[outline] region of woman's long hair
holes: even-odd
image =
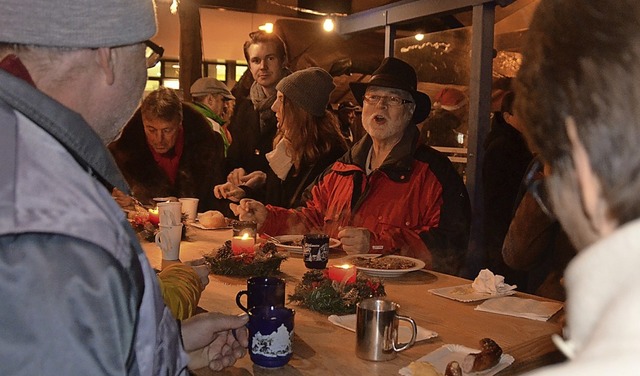
[[[329,152],[333,147],[342,146],[344,150],[348,150],[348,146],[340,131],[338,119],[330,111],[326,110],[323,116],[318,117],[311,114],[301,108],[291,101],[287,100],[285,95],[282,101],[282,117],[278,132],[274,140],[274,148],[282,138],[286,138],[289,142],[288,148],[291,155],[293,165],[298,171],[302,163],[309,164],[313,164],[323,155]]]

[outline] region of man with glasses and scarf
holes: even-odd
[[[357,101],[363,105],[362,120],[367,135],[354,145],[349,152],[325,171],[306,192],[306,205],[297,209],[286,209],[262,204],[251,200],[244,200],[235,208],[243,219],[256,219],[261,231],[272,235],[323,232],[341,240],[343,248],[349,254],[366,253],[395,254],[418,258],[424,261],[428,268],[453,274],[458,273],[465,256],[469,237],[470,207],[468,195],[462,180],[447,157],[419,142],[419,131],[416,125],[426,118],[430,110],[430,101],[427,95],[417,90],[417,77],[414,69],[404,61],[394,58],[386,58],[367,83],[351,83],[351,89]]]

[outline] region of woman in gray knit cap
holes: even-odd
[[[214,192],[216,197],[229,199],[236,202],[245,197],[255,198],[265,203],[288,208],[297,207],[303,205],[302,194],[307,186],[330,165],[347,151],[348,147],[339,130],[339,123],[333,114],[327,110],[330,95],[335,87],[332,77],[324,69],[312,67],[295,72],[281,80],[276,87],[277,96],[272,108],[278,121],[278,133],[275,138],[273,151],[266,155],[270,169],[265,175],[265,184],[260,192],[245,186],[235,186],[229,182],[215,187]]]

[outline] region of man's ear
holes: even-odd
[[[106,47],[101,47],[96,50],[96,61],[108,85],[112,85],[115,79],[115,72],[114,50],[110,48]]]
[[[617,226],[617,221],[611,216],[608,204],[603,197],[602,188],[600,180],[593,170],[589,157],[583,144],[578,136],[577,127],[575,121],[572,117],[565,118],[565,126],[572,148],[572,157],[576,170],[581,197],[585,211],[594,230],[601,235],[606,235],[612,232]]]

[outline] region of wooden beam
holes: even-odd
[[[180,25],[180,45],[179,60],[180,68],[179,79],[180,87],[183,91],[183,100],[189,102],[193,101],[192,100],[189,90],[191,86],[196,80],[202,76],[202,41],[199,5],[190,1],[182,1],[179,6],[178,10]]]

